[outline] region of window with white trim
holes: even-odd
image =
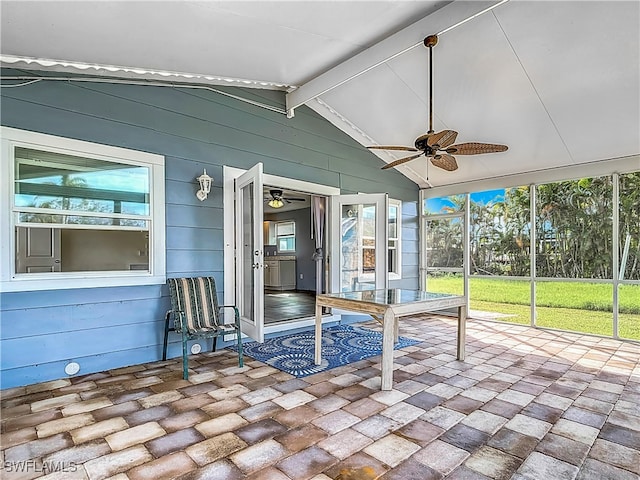
[[[387,258],[389,279],[401,279],[401,200],[389,199],[388,226],[388,239]],[[372,205],[363,207],[362,223],[362,257],[360,277],[368,279],[367,275],[372,275],[375,270],[375,237],[374,233],[375,225],[375,209]]]
[[[277,252],[295,252],[296,247],[295,244],[295,221],[284,221],[275,223],[276,238]]]
[[[136,151],[2,127],[2,211],[0,219],[3,248],[1,253],[0,270],[3,291],[14,291],[165,283],[164,157]]]
[[[390,279],[401,279],[401,266],[402,262],[401,255],[401,215],[402,217],[401,201],[393,199],[389,199],[388,232],[388,270]]]

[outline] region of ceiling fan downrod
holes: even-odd
[[[437,44],[438,40],[437,35],[430,35],[425,38],[423,42],[425,47],[429,48],[429,123],[428,134],[434,133],[433,128],[433,97],[432,93],[433,89],[432,72],[433,71],[432,64],[432,48]]]

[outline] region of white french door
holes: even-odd
[[[237,284],[236,289],[236,304],[239,310],[242,332],[259,342],[264,342],[264,245],[262,225],[263,221],[263,163],[259,163],[235,179],[235,201],[236,259],[235,263]]]
[[[337,195],[331,197],[330,222],[331,247],[330,251],[331,293],[356,290],[383,289],[388,287],[387,253],[388,249],[388,214],[389,210],[387,194],[359,194],[357,195]]]
[[[247,171],[225,167],[225,224],[235,225],[235,229],[225,229],[225,304],[237,304],[240,313],[242,333],[256,341],[264,342],[264,259],[263,216],[263,184],[267,183],[323,196],[330,198],[330,215],[328,225],[328,237],[331,286],[332,292],[356,289],[382,289],[387,287],[388,199],[386,194],[335,195],[340,189],[271,175],[263,175],[263,163],[259,163]]]

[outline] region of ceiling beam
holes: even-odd
[[[503,2],[495,0],[491,1],[453,1],[442,8],[368,48],[286,94],[287,117],[293,117],[296,108],[314,99],[348,81],[416,46],[420,45],[426,36],[439,33],[482,12]]]

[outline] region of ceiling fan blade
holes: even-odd
[[[409,151],[417,151],[419,150],[413,147],[397,146],[381,146],[375,145],[377,146],[369,146],[365,148],[372,149],[392,150]]]
[[[423,151],[421,153],[407,157],[402,158],[392,162],[382,167],[383,170],[386,169],[392,168],[417,158],[423,155]]]
[[[458,133],[452,130],[443,130],[443,131],[430,135],[427,140],[427,143],[430,147],[445,148],[454,143]]]
[[[454,157],[450,155],[445,153],[446,154],[438,154],[434,156],[431,160],[432,164],[437,167],[441,168],[448,171],[455,171],[458,167],[457,163]]]
[[[281,197],[285,200],[290,203],[292,201],[303,201],[304,203],[305,199],[304,198],[300,198],[286,197]]]
[[[446,152],[450,154],[465,155],[470,155],[501,152],[505,151],[509,148],[504,145],[472,142],[470,143],[465,143],[453,145],[446,149]]]

